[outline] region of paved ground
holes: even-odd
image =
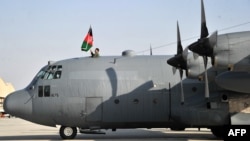
[[[102,130],[107,133],[104,135],[98,135],[82,134],[78,133],[74,141],[80,140],[91,141],[108,141],[112,140],[133,141],[154,141],[158,140],[185,141],[220,141],[214,137],[208,129],[204,129],[202,128],[199,132],[197,128],[188,129],[185,131],[171,131],[168,129],[159,128],[161,129],[125,129],[117,130],[115,133],[110,130]],[[46,141],[57,140],[61,140],[59,133],[59,127],[56,128],[44,126],[36,124],[17,118],[0,118],[0,140],[23,140],[21,141],[28,140],[37,140]]]

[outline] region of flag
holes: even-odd
[[[90,27],[88,32],[83,41],[81,48],[82,51],[86,51],[87,52],[93,45],[93,39],[92,28]]]

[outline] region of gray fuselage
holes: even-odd
[[[180,102],[180,80],[179,73],[175,72],[171,66],[167,65],[166,61],[170,56],[132,56],[127,57],[116,56],[112,57],[105,57],[93,58],[89,57],[77,58],[59,61],[44,67],[41,70],[33,80],[26,88],[8,96],[5,101],[5,110],[12,115],[40,124],[51,126],[61,125],[66,126],[95,129],[106,128],[133,128],[180,127],[205,127],[229,124],[228,107],[227,103],[222,103],[220,93],[216,92],[217,88],[213,82],[210,88],[211,101],[216,104],[208,109],[206,100],[204,97],[204,82],[192,79],[183,78],[185,98],[185,102],[182,106]]]

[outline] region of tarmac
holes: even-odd
[[[111,141],[109,140],[118,141],[155,141],[159,140],[170,141],[221,141],[214,136],[209,129],[201,128],[200,131],[196,128],[190,128],[183,131],[172,131],[168,128],[164,128],[148,129],[140,128],[138,129],[118,129],[114,132],[110,130],[101,130],[107,134],[84,134],[78,133],[74,141],[82,140],[87,141]],[[22,141],[28,141],[32,140],[47,141],[62,140],[59,133],[60,126],[56,127],[49,127],[37,124],[32,123],[15,117],[10,118],[4,117],[6,118],[0,118],[0,140],[11,141],[9,140]]]

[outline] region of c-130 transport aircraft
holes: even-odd
[[[248,73],[250,69],[249,58],[250,48],[250,31],[248,31],[219,35],[215,32],[209,36],[206,24],[203,2],[201,0],[201,34],[197,42],[193,43],[183,50],[182,48],[178,23],[177,26],[177,54],[174,56],[161,55],[145,56],[136,56],[132,50],[123,51],[122,56],[101,56],[97,58],[85,57],[68,59],[50,63],[41,69],[29,85],[25,88],[8,95],[4,103],[4,109],[7,113],[38,124],[54,127],[60,125],[60,136],[64,139],[74,139],[78,131],[82,133],[99,133],[95,130],[102,129],[112,129],[112,130],[128,128],[170,128],[173,130],[183,130],[190,127],[205,128],[209,128],[215,136],[222,137],[222,127],[225,125],[232,125],[237,124],[246,125],[250,125],[250,87],[246,84],[250,84],[250,74]],[[182,75],[184,71],[187,75]]]

